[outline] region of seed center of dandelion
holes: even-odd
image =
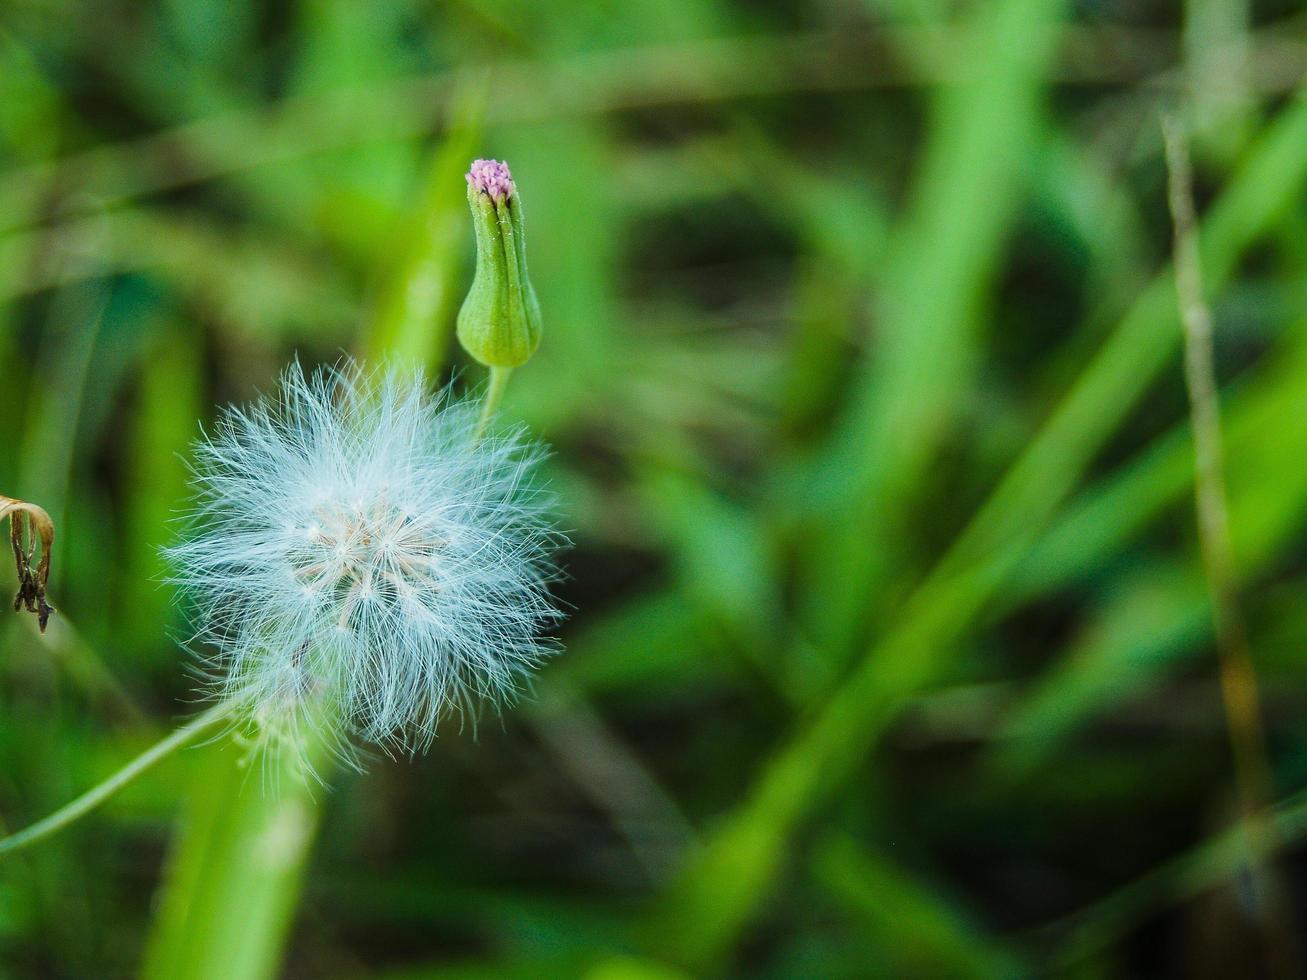
[[[313,506],[308,526],[287,528],[293,544],[288,550],[292,574],[306,598],[338,605],[335,627],[342,631],[356,629],[362,616],[382,616],[399,611],[409,615],[428,615],[433,597],[441,591],[440,554],[448,545],[448,536],[428,517],[417,515],[388,501],[384,492],[346,502],[326,502]]]

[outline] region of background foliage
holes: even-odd
[[[157,553],[185,496],[185,448],[216,405],[266,390],[293,352],[311,364],[348,352],[414,358],[478,384],[449,341],[473,246],[460,175],[474,155],[509,159],[522,192],[546,331],[540,355],[514,377],[505,408],[554,444],[551,475],[573,535],[564,655],[542,672],[533,701],[470,732],[447,731],[426,758],[377,762],[314,800],[264,797],[217,745],[182,753],[58,839],[0,865],[0,976],[503,977],[1234,976],[1261,970],[1256,908],[1245,885],[1205,585],[1198,557],[1158,111],[1178,108],[1194,132],[1204,268],[1215,311],[1236,558],[1268,717],[1292,932],[1307,922],[1299,839],[1307,830],[1307,534],[1307,102],[1294,93],[1307,62],[1307,20],[1293,2],[1066,0],[665,0],[637,2],[126,0],[7,0],[0,9],[0,491],[44,504],[59,525],[50,634],[10,616],[0,632],[0,813],[11,828],[42,815],[127,761],[189,710],[180,623]]]

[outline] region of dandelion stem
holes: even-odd
[[[9,836],[0,838],[0,857],[28,846],[56,833],[85,815],[107,800],[142,774],[175,751],[194,741],[232,713],[237,707],[237,701],[228,700],[208,709],[141,754],[109,778],[45,818]]]
[[[509,367],[490,366],[489,371],[489,387],[485,396],[482,410],[475,434],[475,441],[479,441],[500,404],[510,375],[513,369]]]
[[[1173,219],[1175,283],[1184,336],[1185,379],[1189,397],[1195,458],[1195,498],[1200,548],[1211,601],[1219,664],[1219,674],[1233,756],[1234,774],[1248,853],[1248,869],[1263,931],[1269,968],[1273,976],[1297,976],[1298,951],[1272,868],[1278,840],[1267,809],[1272,796],[1272,779],[1256,676],[1238,597],[1226,496],[1219,401],[1214,368],[1212,316],[1204,296],[1193,200],[1190,158],[1184,129],[1177,118],[1166,115],[1162,121],[1169,180],[1169,201]]]

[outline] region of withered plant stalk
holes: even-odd
[[[46,588],[49,575],[54,533],[54,524],[46,511],[37,505],[0,494],[0,524],[7,518],[10,522],[10,537],[18,580],[18,591],[14,600],[15,612],[24,609],[37,615],[40,630],[44,632],[53,609],[46,600]],[[34,564],[39,542],[40,560]]]

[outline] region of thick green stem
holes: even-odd
[[[99,806],[142,774],[175,751],[192,742],[226,718],[235,710],[236,702],[227,701],[210,708],[140,755],[108,779],[45,818],[16,833],[0,839],[0,857],[35,843],[56,833]]]
[[[139,976],[141,980],[271,980],[280,974],[284,947],[292,927],[322,809],[314,795],[315,784],[304,768],[330,764],[327,742],[314,729],[307,732],[302,751],[272,749],[252,767],[248,751],[228,742],[207,749],[192,767],[187,801],[155,906],[156,911]]]

